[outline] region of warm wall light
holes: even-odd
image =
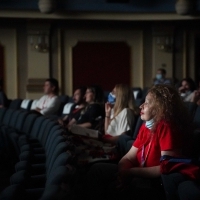
[[[49,36],[48,32],[42,31],[32,31],[30,32],[29,33],[29,44],[31,45],[31,49],[39,52],[45,53],[49,51]]]
[[[156,43],[158,50],[168,52],[172,52],[173,48],[173,36],[169,35],[162,35],[160,36],[156,36]]]
[[[152,27],[152,37],[154,38],[153,42],[154,41],[155,48],[156,48],[160,51],[172,53],[174,49],[174,27],[172,26],[168,26],[166,27],[162,26]]]

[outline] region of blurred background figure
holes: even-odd
[[[57,80],[53,78],[49,78],[48,80],[47,78],[44,84],[44,96],[41,97],[37,103],[37,106],[35,110],[43,115],[47,116],[55,114],[58,110],[60,106],[60,102],[61,103],[58,98],[58,93],[59,89],[58,82]]]
[[[171,80],[167,79],[166,78],[166,70],[162,68],[159,68],[157,71],[156,76],[154,80],[154,85],[161,84],[171,84]]]
[[[187,102],[191,101],[192,97],[192,94],[193,92],[196,88],[195,82],[190,78],[186,78],[182,79],[180,87],[178,89],[179,92],[181,97],[182,97],[183,101]]]
[[[73,100],[74,104],[69,114],[65,116],[61,119],[58,120],[58,122],[62,125],[66,127],[69,127],[76,123],[76,119],[80,117],[81,113],[85,107],[86,106],[85,97],[86,87],[79,87],[74,91]]]

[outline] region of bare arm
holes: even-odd
[[[119,171],[121,170],[122,177],[124,173],[125,174],[134,177],[152,178],[156,178],[160,176],[161,175],[160,170],[160,165],[156,166],[148,167],[134,167],[134,159],[130,157],[132,153],[136,153],[135,152],[137,148],[136,148],[133,146],[129,152],[123,157],[119,163]],[[161,155],[168,155],[172,156],[176,155],[177,151],[161,151]],[[132,164],[132,168],[131,166]],[[136,154],[135,155],[136,157]]]
[[[104,125],[104,129],[105,133],[106,133],[111,120],[109,117],[110,115],[106,113],[106,115]]]
[[[124,170],[126,170],[138,165],[137,162],[136,157],[138,149],[139,148],[137,148],[133,146],[132,146],[128,153],[119,161],[118,165],[119,171]]]

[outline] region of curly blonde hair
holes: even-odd
[[[154,131],[159,121],[163,120],[170,123],[177,131],[179,131],[184,134],[188,134],[191,130],[192,132],[192,120],[187,109],[178,92],[175,88],[169,85],[156,85],[151,88],[150,88],[148,92],[153,96],[155,102],[154,103],[154,111],[156,114],[154,118],[154,125],[153,129]]]

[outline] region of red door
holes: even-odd
[[[124,42],[79,42],[73,49],[73,89],[74,89],[80,86],[97,85],[101,86],[105,91],[109,91],[118,83],[130,84],[130,76],[131,78],[130,69],[130,47]]]

